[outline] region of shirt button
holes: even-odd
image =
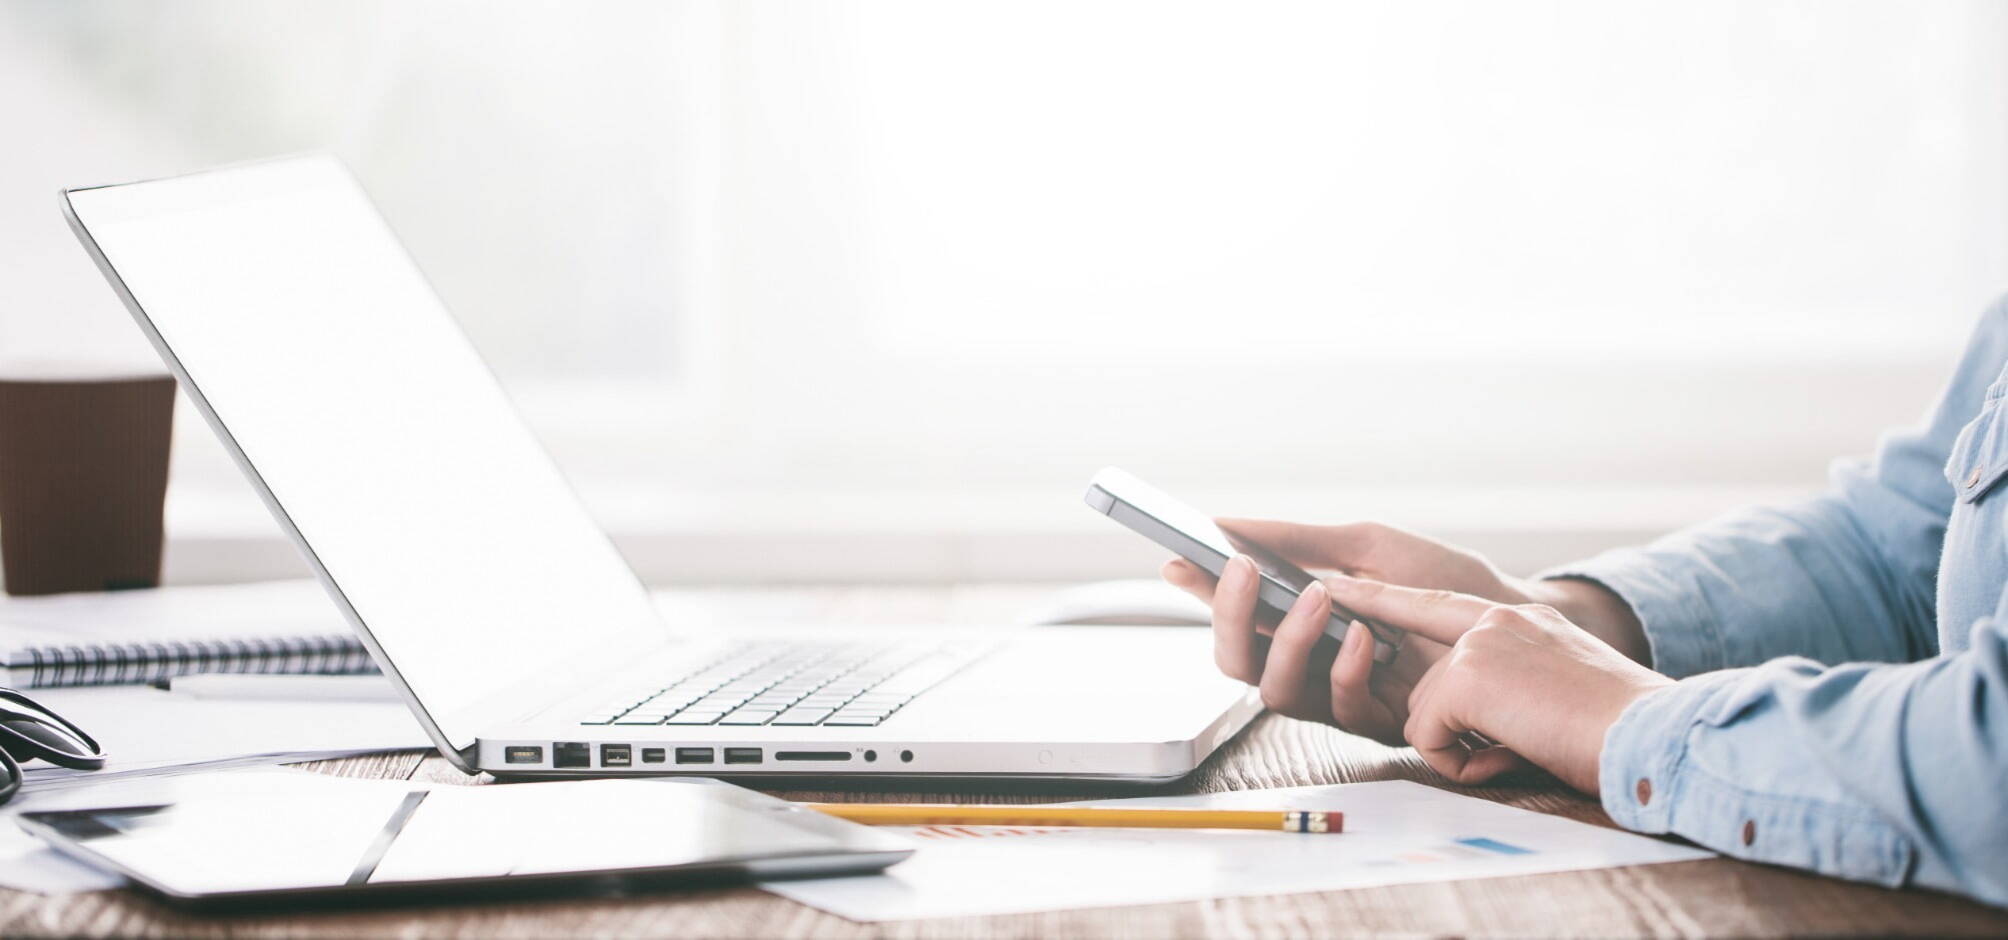
[[[1649,804],[1652,794],[1652,787],[1649,779],[1641,777],[1637,782],[1635,792],[1638,803],[1643,806]]]
[[[1746,846],[1751,846],[1754,842],[1756,831],[1754,821],[1750,820],[1746,820],[1742,828],[1741,835],[1742,843]]]
[[[1965,486],[1970,489],[1977,485],[1981,478],[1982,474],[1982,467],[1976,466],[1966,479]]]

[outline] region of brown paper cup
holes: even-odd
[[[162,546],[162,518],[175,390],[174,378],[163,373],[101,377],[22,377],[0,374],[0,554],[8,594],[25,595],[151,587],[159,583]]]

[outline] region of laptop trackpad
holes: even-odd
[[[1185,627],[1100,627],[1066,626],[1033,628],[1015,633],[1013,641],[923,696],[886,726],[905,735],[958,728],[1001,740],[1162,742],[1194,739],[1248,694],[1248,686],[1220,674],[1214,666],[1210,631]]]

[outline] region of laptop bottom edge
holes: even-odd
[[[477,743],[478,769],[503,778],[567,778],[638,775],[773,778],[967,779],[1086,780],[1158,783],[1181,779],[1247,727],[1261,711],[1259,699],[1251,694],[1186,739],[1155,742],[1070,741],[1034,742],[903,741],[884,735],[862,741],[690,740],[652,740],[641,735],[611,740],[602,732],[569,740],[483,739]]]

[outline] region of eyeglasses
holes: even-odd
[[[25,776],[20,763],[37,759],[68,768],[94,770],[105,766],[106,754],[98,742],[72,723],[16,691],[0,687],[0,804],[9,801],[21,788]]]

